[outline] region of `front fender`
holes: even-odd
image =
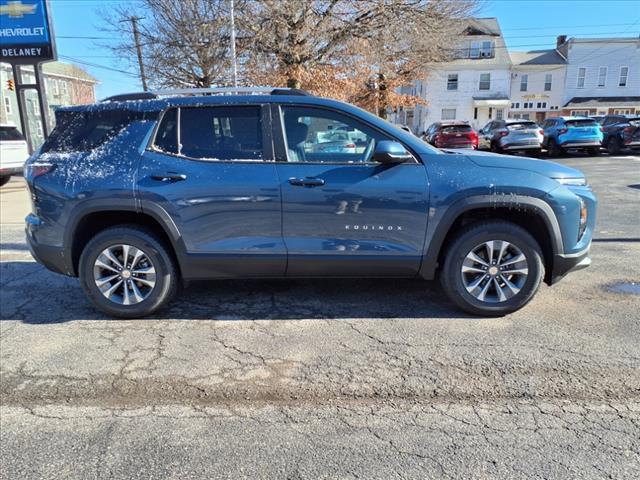
[[[546,225],[550,240],[553,255],[563,252],[563,243],[560,226],[551,206],[540,198],[522,195],[506,195],[502,196],[490,195],[474,195],[457,200],[445,209],[439,212],[431,208],[425,244],[425,251],[419,275],[426,279],[434,279],[438,265],[438,261],[445,239],[451,228],[459,217],[466,212],[478,209],[506,209],[525,212],[541,217]]]

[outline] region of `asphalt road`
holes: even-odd
[[[0,316],[0,477],[9,479],[168,478],[342,478],[543,478],[640,479],[640,156],[561,159],[584,170],[601,201],[591,268],[571,275],[554,287],[543,286],[533,303],[521,311],[500,319],[471,318],[454,309],[434,283],[391,280],[297,281],[229,281],[194,284],[159,318],[125,321],[108,319],[94,311],[84,298],[77,281],[50,273],[32,261],[23,242],[21,219],[28,209],[28,198],[17,179],[1,191]]]

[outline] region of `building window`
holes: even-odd
[[[481,73],[480,75],[479,90],[490,90],[490,73]]]
[[[546,91],[550,91],[552,86],[552,74],[546,74],[545,77],[544,90]]]
[[[7,115],[11,115],[12,114],[11,101],[10,97],[8,96],[4,96],[4,105],[5,111]]]
[[[483,41],[482,43],[482,47],[480,52],[480,56],[484,58],[488,58],[493,57],[493,42],[489,41]]]
[[[522,119],[529,120],[530,116],[529,113],[523,113],[521,117]]]
[[[520,90],[521,92],[525,92],[527,91],[528,83],[528,75],[526,74],[522,74],[520,80]]]
[[[479,58],[480,56],[480,43],[478,42],[471,42],[470,47],[469,57],[472,58]]]
[[[67,81],[60,81],[60,87],[62,95],[67,95],[68,91]]]
[[[542,108],[542,104],[541,102],[537,102],[536,107],[538,109]]]
[[[614,109],[613,112],[614,115],[628,115],[633,113],[632,110],[633,109]]]
[[[515,103],[515,108],[518,109],[520,108],[520,103],[518,102]]]
[[[448,74],[447,79],[447,90],[451,90],[452,91],[458,90],[458,74]]]
[[[53,95],[57,96],[58,94],[59,96],[59,85],[57,80],[52,80],[52,87]]]
[[[455,120],[456,116],[456,109],[454,108],[445,108],[441,110],[441,119],[444,120]]]
[[[545,109],[547,108],[547,104],[546,102],[542,102],[542,108]]]
[[[589,110],[571,110],[571,116],[589,116]]]
[[[585,84],[586,68],[582,67],[578,69],[577,86],[577,88],[584,88]]]
[[[620,67],[619,86],[622,87],[626,87],[627,85],[627,81],[628,77],[629,67],[623,66],[624,67]]]
[[[601,67],[599,68],[598,81],[598,87],[605,87],[606,83],[607,71],[607,67]]]
[[[503,109],[496,109],[496,118],[497,120],[501,120],[503,119],[504,111]]]

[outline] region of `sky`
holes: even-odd
[[[531,50],[554,47],[556,36],[564,34],[569,36],[597,38],[631,36],[636,37],[640,35],[640,0],[483,0],[477,17],[494,17],[498,19],[509,48],[515,50]],[[59,60],[79,64],[100,81],[97,90],[97,99],[115,94],[142,90],[135,67],[117,57],[107,48],[101,45],[116,40],[100,29],[105,24],[99,13],[100,8],[109,8],[123,2],[119,0],[50,0],[57,43]],[[71,37],[101,37],[99,40]],[[129,73],[114,71],[109,69],[121,70]],[[85,63],[95,64],[90,66]]]

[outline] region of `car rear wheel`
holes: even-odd
[[[502,150],[498,143],[496,141],[492,141],[490,146],[490,150],[495,153],[502,153]]]
[[[593,148],[587,148],[587,153],[592,156],[595,156],[599,155],[600,151],[600,148],[596,147],[591,147]]]
[[[550,139],[548,143],[548,152],[549,156],[554,157],[559,157],[563,155],[564,154],[564,150],[557,144],[555,140],[551,139]]]
[[[620,153],[622,149],[622,147],[621,143],[619,139],[615,137],[611,137],[607,142],[607,143],[606,147],[608,152],[613,155],[616,155]]]
[[[3,186],[9,182],[11,177],[8,175],[4,176],[0,176],[0,186]]]
[[[450,299],[463,310],[476,315],[493,316],[502,316],[520,309],[532,299],[538,289],[544,274],[543,256],[536,240],[524,229],[514,224],[496,221],[487,223],[471,225],[459,233],[446,253],[440,278],[444,290]]]
[[[150,231],[133,226],[122,226],[107,229],[97,234],[85,247],[80,258],[79,269],[80,282],[87,296],[98,309],[112,316],[124,318],[137,318],[151,314],[166,305],[176,293],[178,284],[178,275],[174,260],[163,243],[156,238]]]

